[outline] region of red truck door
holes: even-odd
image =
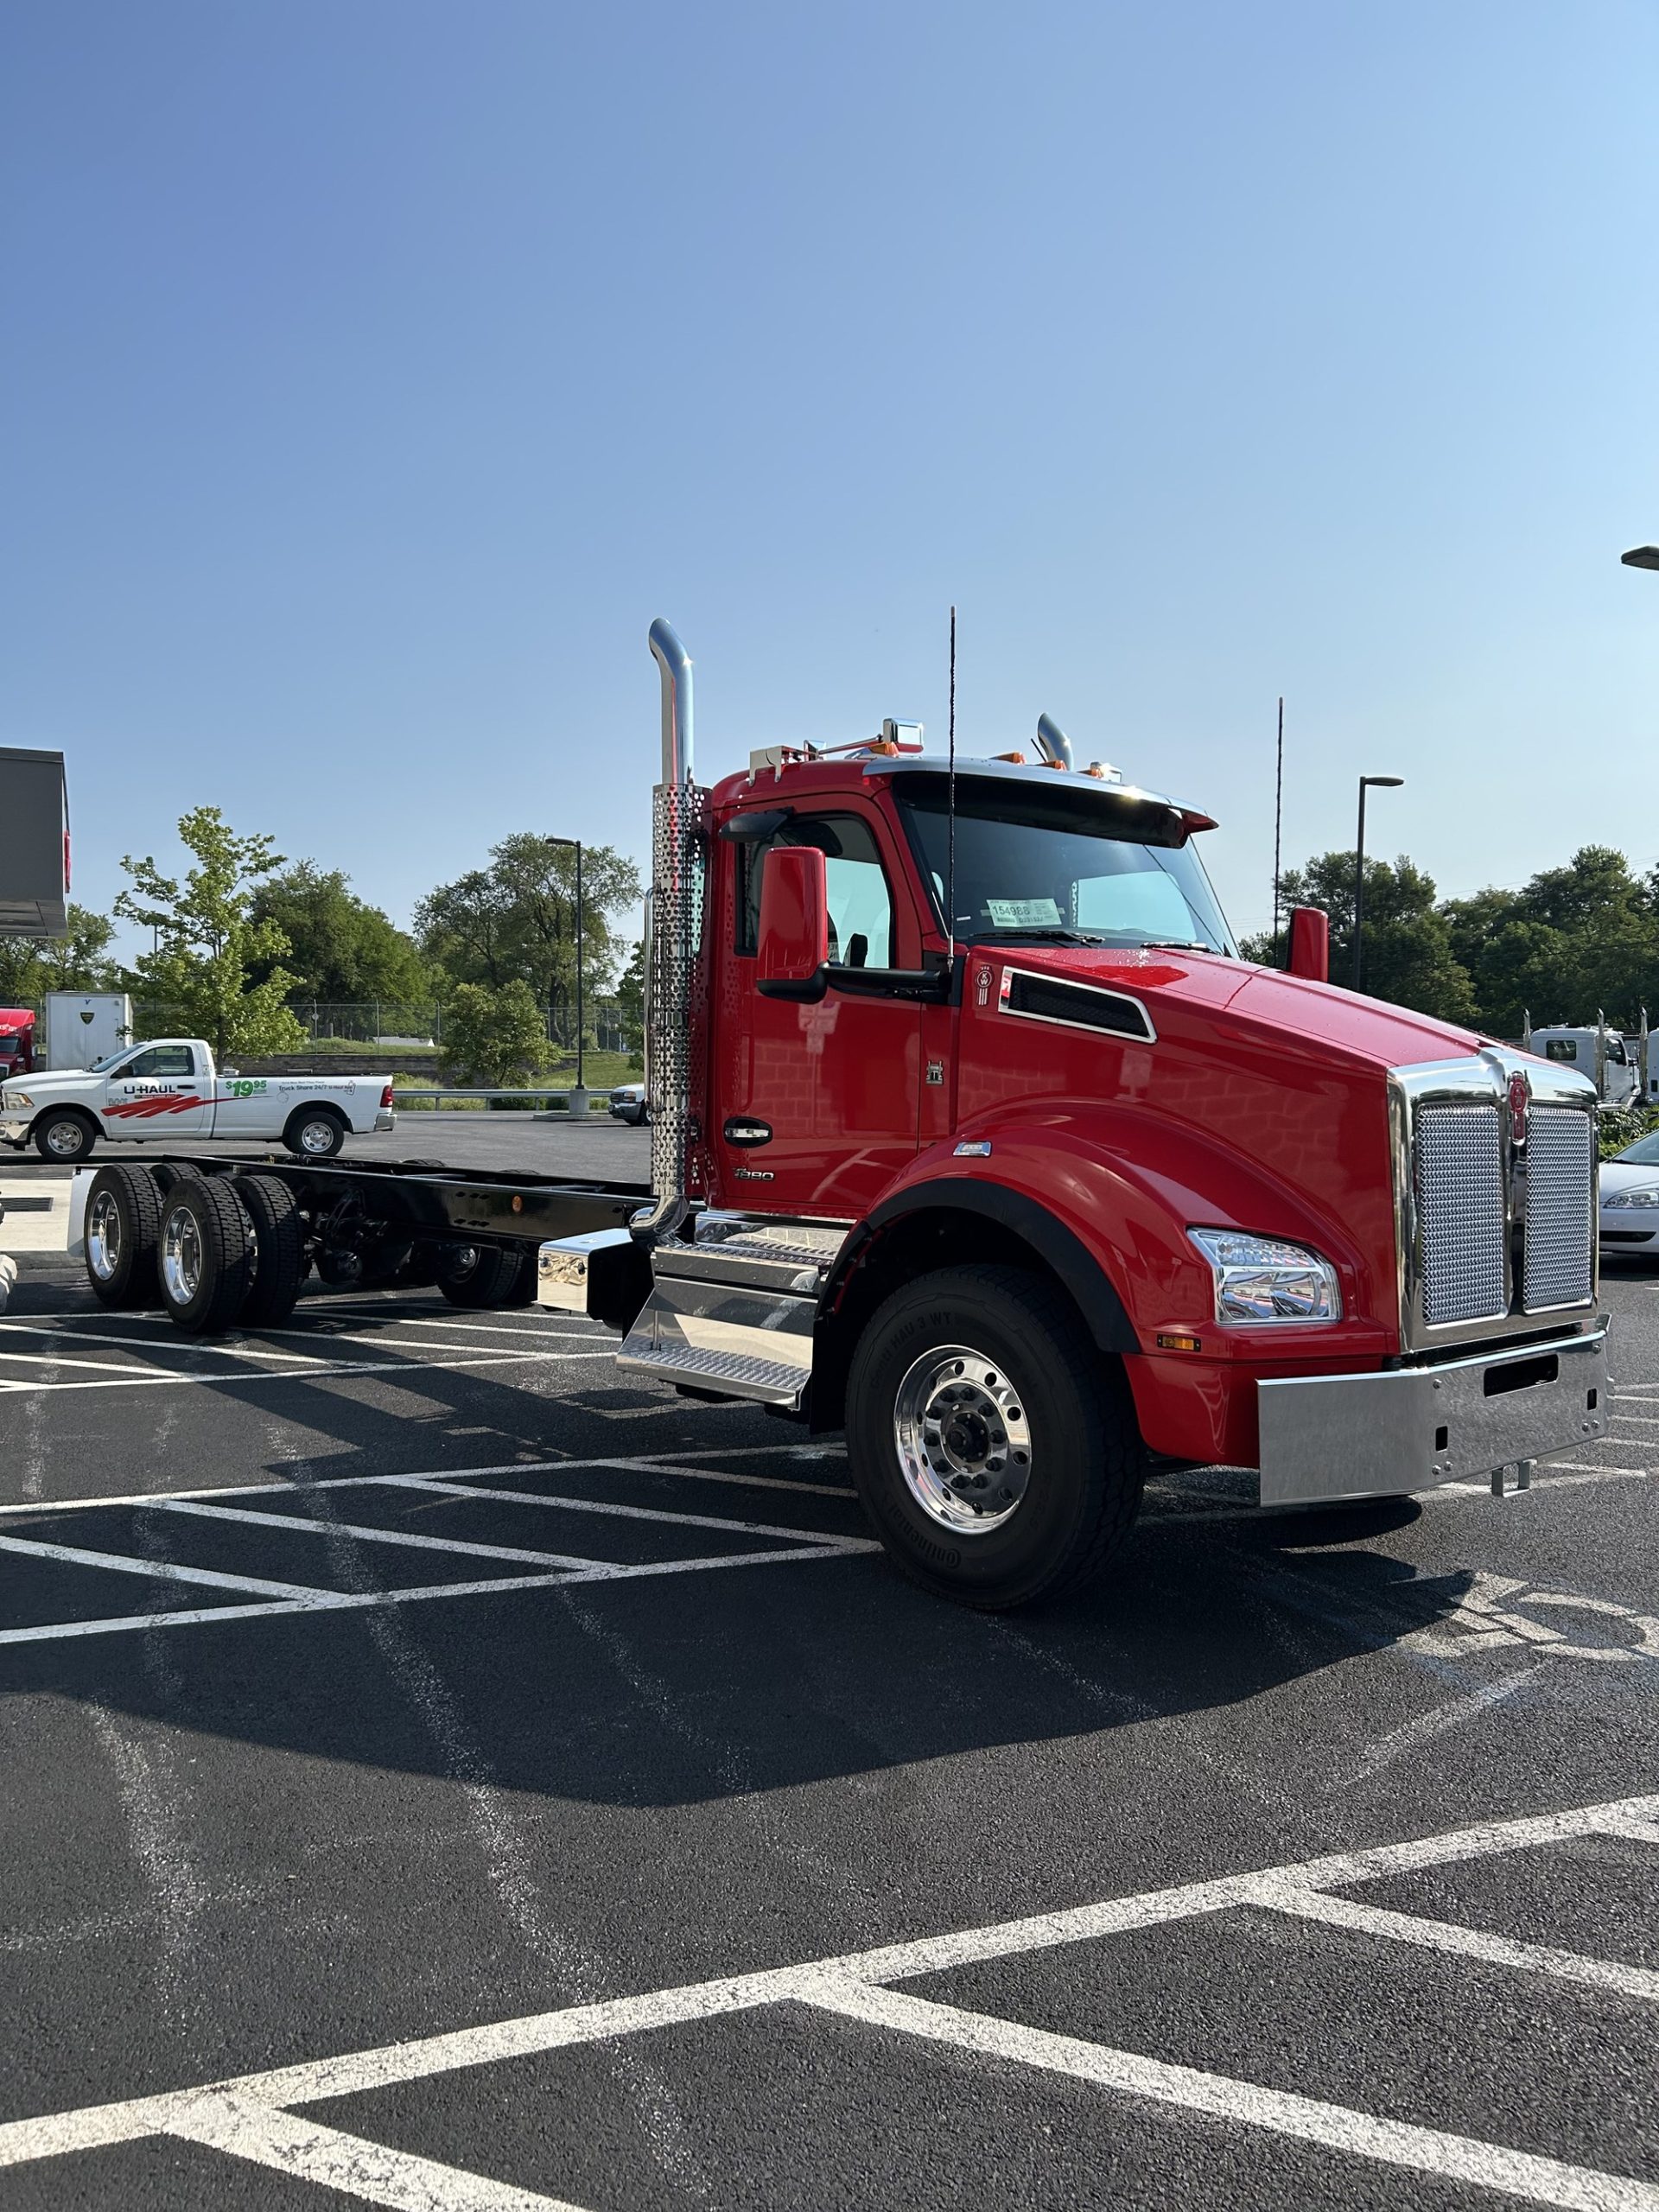
[[[815,845],[825,852],[831,961],[873,969],[917,964],[918,931],[906,885],[876,811],[838,798],[822,809],[794,815],[765,844],[717,846],[726,871],[719,912],[723,935],[715,1020],[715,1080],[709,1137],[719,1174],[721,1203],[746,1210],[836,1219],[860,1217],[918,1147],[921,1009],[915,1001],[830,991],[817,1003],[764,997],[753,987],[760,888],[766,852],[779,845]]]

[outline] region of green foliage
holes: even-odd
[[[1659,1128],[1659,1109],[1642,1104],[1601,1114],[1599,1126],[1599,1158],[1604,1161],[1612,1159],[1637,1140]]]
[[[1632,874],[1624,856],[1610,848],[1586,847],[1565,867],[1541,872],[1518,890],[1488,888],[1465,899],[1436,903],[1433,881],[1405,857],[1393,865],[1367,860],[1365,891],[1364,989],[1371,995],[1501,1037],[1519,1038],[1529,1011],[1535,1025],[1593,1021],[1599,1008],[1613,1027],[1634,1031],[1643,1006],[1659,1008],[1659,869],[1643,881]],[[1283,877],[1284,904],[1319,906],[1332,918],[1332,980],[1346,984],[1351,973],[1354,855],[1326,853]],[[1276,951],[1268,932],[1245,944],[1246,957],[1271,963]]]
[[[550,1057],[543,1011],[524,978],[514,976],[497,988],[469,982],[457,985],[446,1001],[440,1061],[446,1078],[464,1084],[507,1088],[524,1086],[545,1070]]]
[[[287,942],[280,962],[293,979],[289,988],[291,998],[344,1001],[421,1002],[430,996],[433,978],[415,942],[382,912],[356,897],[344,872],[323,870],[305,860],[257,884],[250,910],[257,921],[274,923]],[[273,954],[251,963],[254,980],[263,981],[277,962]]]
[[[1659,1005],[1659,882],[1634,878],[1623,855],[1609,848],[1588,847],[1579,851],[1567,868],[1541,872],[1518,891],[1488,889],[1446,908],[1459,957],[1471,974],[1487,1025],[1502,1035],[1518,1036],[1527,1011],[1535,1025],[1593,1020],[1599,1008],[1615,1027],[1635,1029],[1642,1005]]]
[[[65,990],[81,992],[116,991],[123,988],[121,966],[107,951],[115,931],[112,921],[73,902],[67,906],[67,934],[61,938],[43,939],[0,935],[0,1002],[11,1007],[39,1006],[48,992]]]
[[[520,980],[561,1033],[574,1038],[575,973],[575,853],[573,847],[548,836],[520,831],[491,848],[491,866],[435,888],[416,909],[415,927],[423,953],[454,982],[500,989],[512,980]],[[610,847],[592,847],[582,853],[582,936],[585,997],[590,1002],[611,993],[620,945],[608,918],[635,905],[643,894],[636,865]]]
[[[648,957],[648,945],[643,938],[634,946],[627,963],[617,982],[616,997],[630,1051],[630,1065],[641,1057],[645,1025],[645,963]]]
[[[219,1059],[242,1053],[292,1051],[303,1046],[306,1033],[283,1001],[294,978],[279,964],[289,941],[276,921],[256,919],[252,909],[257,883],[285,864],[266,835],[240,836],[229,827],[217,807],[194,809],[178,822],[179,838],[196,861],[181,881],[162,874],[153,857],[122,860],[132,884],[118,896],[114,912],[154,934],[154,948],[134,963],[133,983],[144,996],[180,1008],[188,1033],[206,1038]],[[250,980],[256,963],[264,971],[262,982]]]
[[[1476,1019],[1476,999],[1468,973],[1457,959],[1444,912],[1437,906],[1433,880],[1402,855],[1394,864],[1368,858],[1365,867],[1363,987],[1368,995],[1453,1022],[1471,1025]],[[1325,852],[1281,879],[1284,906],[1304,905],[1320,907],[1331,919],[1331,979],[1345,986],[1352,973],[1355,854]],[[1246,957],[1271,960],[1271,933],[1245,944]]]

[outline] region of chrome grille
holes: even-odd
[[[1495,1102],[1426,1105],[1417,1116],[1414,1169],[1416,1207],[1421,1232],[1424,1319],[1430,1326],[1503,1316],[1507,1308],[1507,1227],[1501,1109]]]
[[[1592,1116],[1572,1109],[1534,1104],[1529,1117],[1526,1172],[1523,1305],[1529,1313],[1585,1303],[1592,1294],[1592,1198],[1594,1185],[1594,1128]]]

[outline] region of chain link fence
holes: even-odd
[[[359,1044],[385,1050],[405,1048],[416,1052],[435,1049],[442,1044],[442,1009],[435,1003],[410,1003],[374,1000],[360,1001],[290,1001],[290,1007],[313,1044]],[[584,1010],[588,1051],[630,1056],[640,1050],[640,1029],[620,1001],[607,999],[588,1002]],[[183,1009],[156,1001],[133,1001],[134,1035],[139,1039],[181,1033],[190,1026]],[[557,1005],[543,1014],[548,1042],[562,1055],[575,1055],[576,1033],[574,1006]]]

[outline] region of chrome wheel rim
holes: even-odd
[[[335,1137],[334,1125],[326,1119],[317,1119],[303,1123],[300,1132],[300,1150],[313,1154],[326,1154],[333,1148]]]
[[[122,1233],[119,1210],[111,1192],[106,1190],[98,1193],[88,1210],[86,1230],[88,1263],[95,1277],[101,1281],[111,1281],[119,1267],[122,1249]]]
[[[162,1279],[170,1302],[181,1306],[190,1303],[200,1287],[202,1270],[202,1244],[199,1224],[188,1208],[181,1206],[168,1215],[163,1231],[162,1264]]]
[[[60,1156],[68,1158],[78,1157],[86,1147],[86,1134],[79,1122],[71,1121],[54,1124],[47,1132],[46,1141],[49,1149]]]
[[[957,1535],[985,1535],[1006,1524],[1023,1503],[1032,1471],[1032,1444],[1024,1396],[999,1364],[972,1347],[952,1345],[931,1350],[913,1363],[901,1380],[894,1402],[893,1436],[900,1469],[911,1496],[928,1518]]]

